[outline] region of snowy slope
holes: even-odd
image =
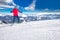
[[[60,22],[59,24],[60,20],[60,19],[55,19],[57,20],[52,20],[38,21],[28,22],[24,22],[20,24],[16,24],[16,23],[12,26],[10,26],[0,27],[0,40],[60,40]],[[3,25],[5,25],[4,23]],[[8,25],[7,23],[6,25]]]

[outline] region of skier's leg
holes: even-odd
[[[13,16],[13,24],[15,21],[15,16]]]
[[[20,20],[18,16],[17,17],[18,23],[20,23]]]

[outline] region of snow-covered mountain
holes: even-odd
[[[20,20],[20,21],[24,21],[28,22],[33,21],[46,20],[59,19],[60,19],[60,13],[58,12],[52,13],[54,12],[50,13],[46,12],[42,12],[36,13],[32,12],[31,14],[23,14],[25,13],[19,14]],[[8,13],[6,14],[0,13],[0,20],[5,20],[9,23],[12,23],[13,17],[12,13]],[[29,12],[28,11],[28,13],[29,13]],[[33,13],[35,14],[32,14]],[[16,19],[16,21],[17,21],[17,20]]]

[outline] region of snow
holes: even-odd
[[[46,20],[42,21],[44,20],[40,21],[36,21],[28,22],[18,23],[20,24],[14,23],[13,26],[9,26],[9,24],[0,24],[1,25],[6,25],[3,27],[0,26],[0,40],[60,40],[60,22],[59,24],[60,20],[60,19],[55,19],[57,20]],[[7,27],[7,25],[8,25],[8,26]]]

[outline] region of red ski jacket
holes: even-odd
[[[12,12],[13,14],[13,16],[18,16],[18,14],[19,10],[16,8],[14,8]]]

